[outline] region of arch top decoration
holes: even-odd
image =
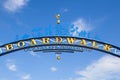
[[[104,52],[109,54],[120,58],[120,47],[115,46],[111,44],[105,43],[100,41],[84,38],[75,37],[67,36],[44,36],[46,37],[31,38],[17,41],[6,44],[0,46],[0,56],[2,56],[16,51],[23,50],[32,49],[32,51],[37,52],[37,51],[50,52],[58,52],[56,53],[63,52],[83,52],[83,49],[90,49],[99,51]]]

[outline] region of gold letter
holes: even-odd
[[[86,40],[84,39],[82,39],[80,43],[82,45],[86,45]]]
[[[67,38],[67,42],[70,44],[73,44],[75,42],[76,38]]]
[[[18,45],[19,48],[24,47],[25,44],[24,41],[20,41],[19,40]]]
[[[56,43],[62,43],[62,38],[60,37],[56,37]]]
[[[42,38],[42,43],[45,44],[49,44],[49,40],[51,39],[48,38]]]
[[[13,45],[11,44],[9,44],[5,46],[7,51],[12,50],[13,49]]]
[[[98,48],[96,41],[92,41],[92,47],[97,48]]]
[[[111,47],[111,46],[107,44],[104,45],[104,50],[109,51],[110,53]]]
[[[36,39],[31,39],[31,41],[30,45],[33,46],[37,44],[35,40]]]

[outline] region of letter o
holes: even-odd
[[[24,41],[20,41],[19,43],[18,41],[18,47],[20,48],[25,46],[25,45]]]

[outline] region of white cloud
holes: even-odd
[[[9,11],[14,12],[20,9],[27,4],[28,0],[6,0],[3,5],[5,9],[7,9]]]
[[[66,8],[64,10],[63,8],[63,13],[70,11]]]
[[[29,74],[25,74],[27,75],[22,76],[22,80],[30,80],[31,79],[31,75]]]
[[[67,8],[62,8],[62,10],[61,8],[59,12],[62,14],[66,13],[70,10]]]
[[[37,52],[30,51],[29,53],[33,56],[36,57],[40,57],[37,53]]]
[[[72,80],[120,80],[120,59],[115,57],[109,56],[105,56],[103,57],[94,63],[88,66],[88,68],[87,66],[85,70],[75,72],[79,75],[81,76]]]
[[[85,21],[85,20],[81,18],[71,23],[75,26],[74,27],[70,29],[70,34],[72,34],[74,36],[78,36],[81,31],[86,31],[87,32],[91,30],[90,24]]]
[[[7,63],[6,65],[9,70],[12,71],[17,71],[17,68],[15,64],[13,63]]]
[[[17,76],[18,74],[20,79],[21,80],[31,80],[31,75],[29,74],[20,73],[22,72],[20,69],[19,71],[16,65],[14,60],[8,59],[7,58],[7,62],[6,65],[9,70],[15,72],[15,76],[16,74]],[[21,74],[20,76],[19,74]]]
[[[51,67],[51,71],[53,72],[56,72],[57,70],[57,68],[55,67]]]

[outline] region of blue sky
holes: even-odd
[[[94,39],[113,44],[113,45],[120,46],[119,44],[120,38],[119,36],[120,32],[120,4],[119,6],[120,1],[118,0],[99,0],[101,1],[95,0],[51,0],[0,0],[0,45],[10,42],[26,38],[42,36],[57,35],[65,35],[83,37],[90,38]],[[101,52],[96,51],[80,53],[81,54],[61,54],[61,61],[58,62],[56,59],[56,55],[53,53],[49,54],[39,53],[26,52],[22,51],[18,51],[0,58],[0,80],[55,80],[108,80],[119,80],[120,78],[120,59],[114,57]],[[59,13],[61,16],[61,25],[57,25],[55,15]],[[79,35],[82,31],[86,31],[86,35]],[[72,27],[73,23],[76,26]]]

